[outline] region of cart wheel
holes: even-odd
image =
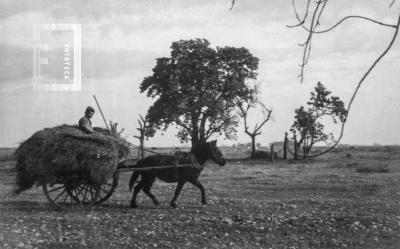
[[[97,201],[96,200],[96,204],[100,204],[104,202],[110,198],[118,184],[119,174],[117,170],[113,175],[112,179],[101,185],[100,186],[99,192],[99,197]]]
[[[100,193],[99,187],[95,186],[85,183],[80,183],[68,184],[64,183],[62,184],[51,184],[53,185],[45,184],[42,185],[43,191],[47,199],[54,205],[59,208],[68,209],[73,208],[75,203],[79,204],[80,207],[87,206],[91,206],[96,203]]]

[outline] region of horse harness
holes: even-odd
[[[204,169],[203,168],[203,166],[199,163],[194,154],[190,152],[186,152],[176,151],[173,156],[174,158],[174,164],[173,162],[174,168],[175,178],[177,181],[178,177],[178,166],[183,164],[187,165],[186,164],[191,165],[190,167],[200,170]]]

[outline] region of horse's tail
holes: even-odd
[[[137,180],[140,175],[140,171],[134,171],[130,179],[129,184],[129,189],[131,192],[134,184]]]

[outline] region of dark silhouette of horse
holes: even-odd
[[[156,206],[160,204],[150,190],[156,178],[168,183],[178,182],[177,186],[175,190],[174,196],[170,203],[170,207],[177,208],[176,202],[181,190],[186,182],[189,182],[200,189],[201,193],[201,203],[205,205],[207,203],[205,195],[205,190],[202,184],[199,182],[198,177],[204,168],[203,165],[209,158],[221,166],[225,165],[225,161],[220,150],[216,147],[216,140],[213,141],[203,144],[197,147],[193,148],[191,152],[177,152],[173,155],[156,155],[150,156],[138,161],[135,168],[142,168],[164,166],[178,165],[178,167],[170,167],[163,169],[139,170],[134,172],[131,177],[129,184],[130,191],[140,175],[141,179],[134,189],[130,205],[130,207],[135,208],[137,207],[136,200],[137,195],[142,189],[152,200]],[[179,166],[180,165],[190,165],[188,166]]]

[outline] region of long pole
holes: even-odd
[[[94,98],[100,112],[104,121],[108,132],[110,133],[110,129],[109,128],[106,120],[103,113],[101,108],[95,95],[93,95]]]

